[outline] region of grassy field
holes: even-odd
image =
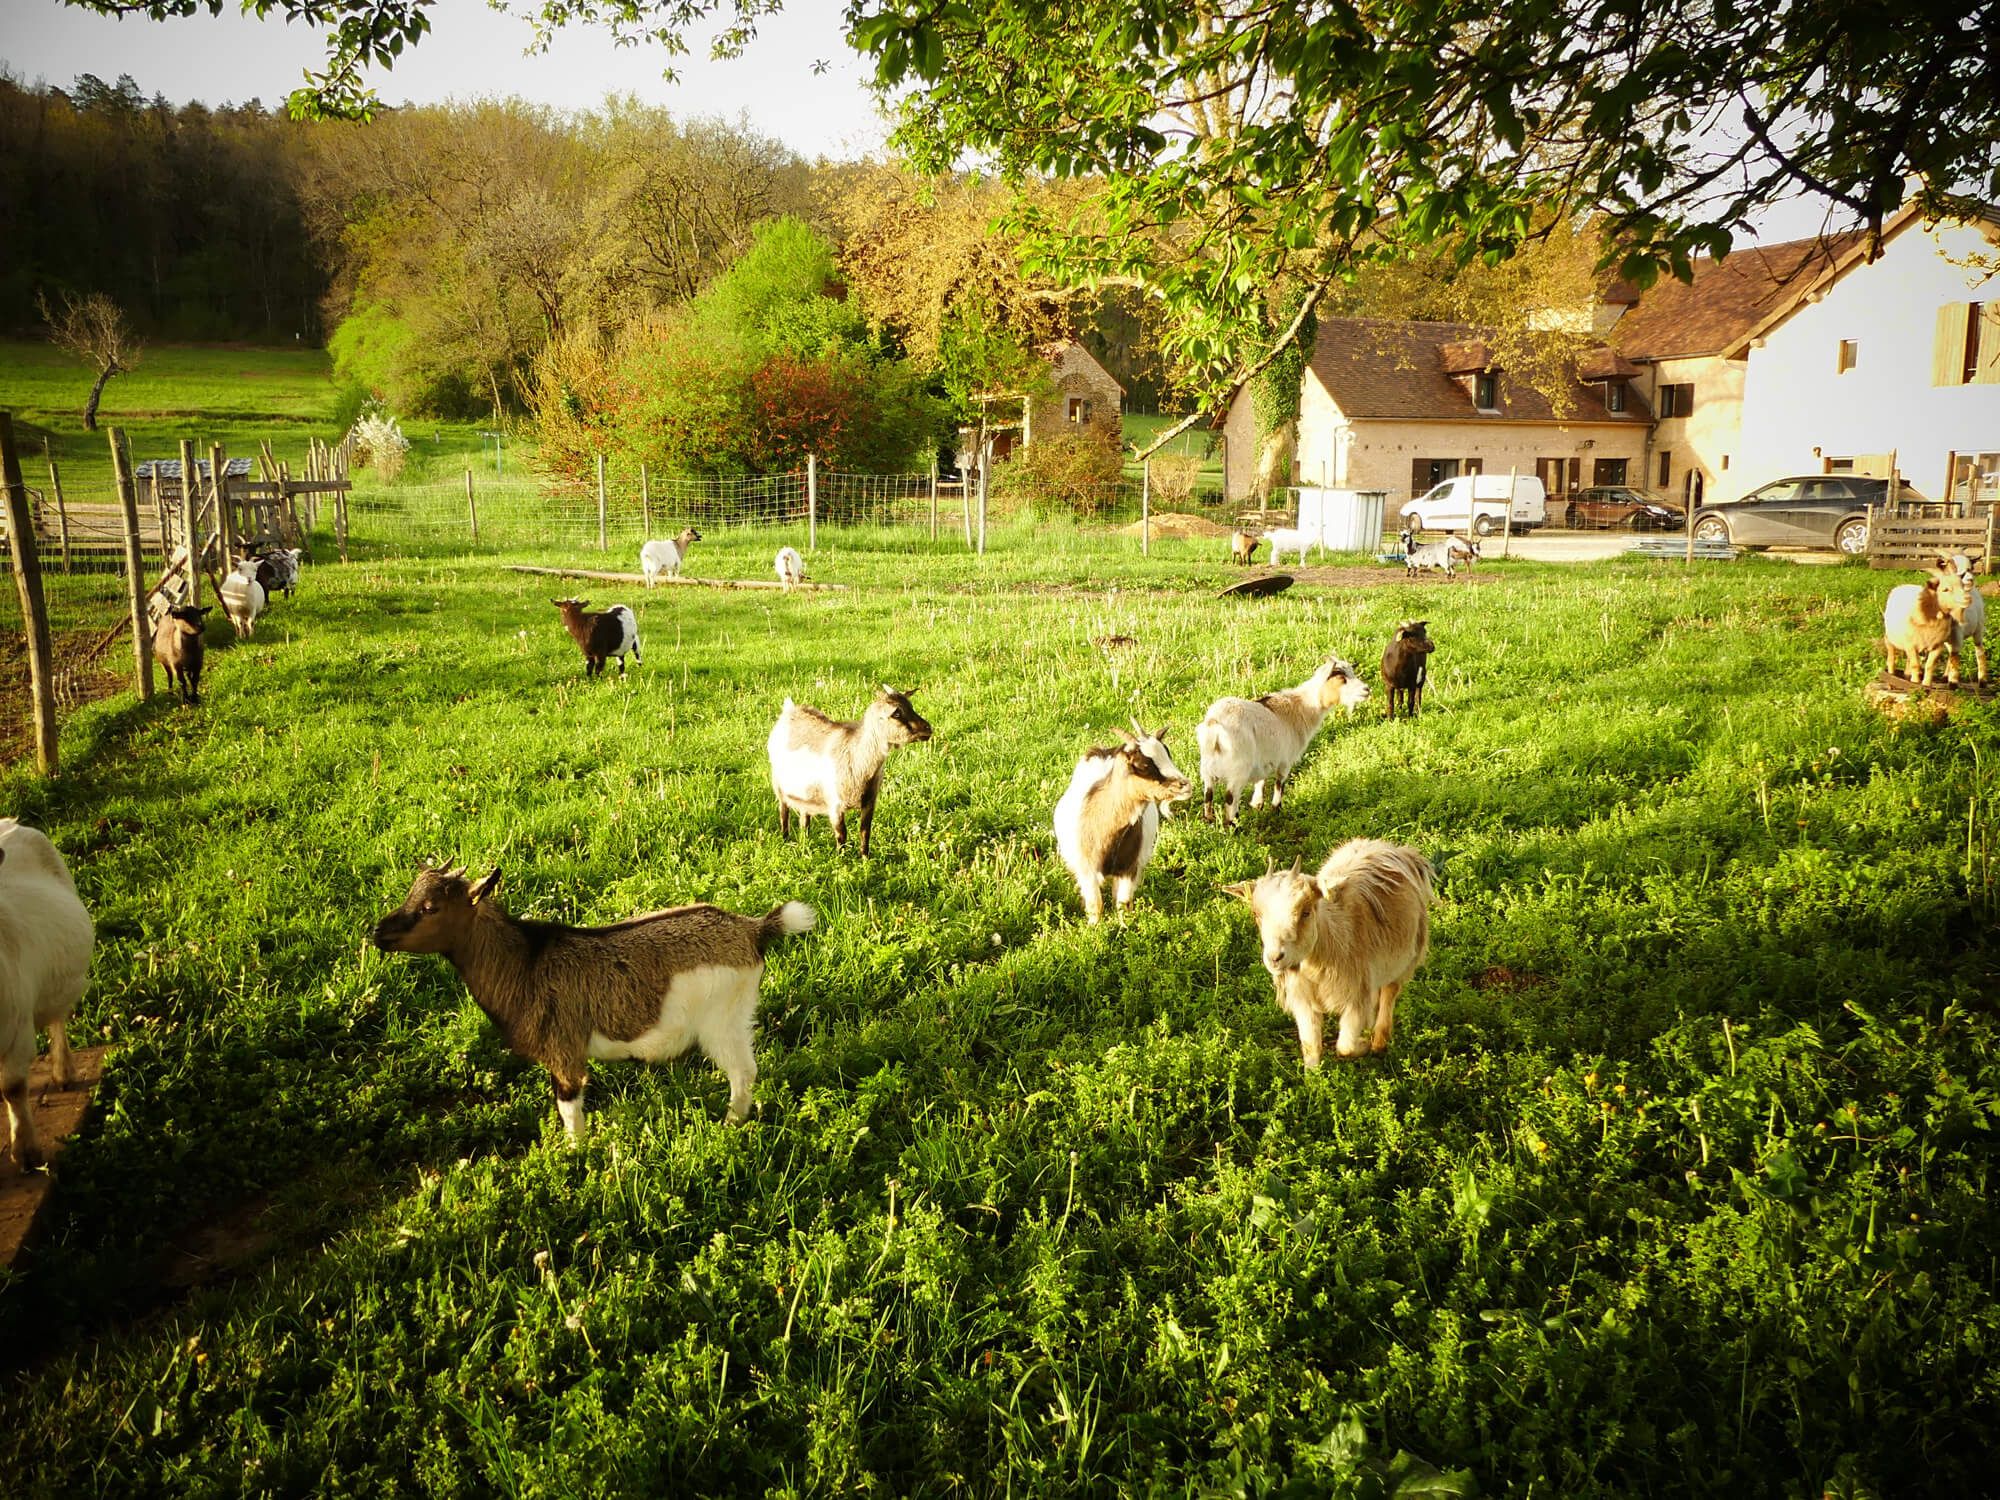
[[[1935,726],[1886,721],[1862,704],[1880,577],[1856,568],[1490,565],[1471,584],[1294,591],[1263,606],[1216,601],[1213,552],[1019,530],[982,566],[941,547],[828,534],[813,572],[847,591],[789,596],[589,587],[639,609],[646,664],[592,683],[547,602],[563,588],[480,561],[374,557],[312,570],[248,645],[216,649],[204,708],[105,702],[68,724],[64,780],[0,779],[0,805],[46,826],[72,859],[101,938],[79,1033],[117,1045],[93,1126],[69,1149],[39,1254],[0,1290],[0,1466],[10,1494],[1968,1494],[1986,1488],[1995,1418],[1995,892],[1989,819],[2000,740],[1990,708]],[[758,1121],[725,1128],[722,1079],[705,1065],[598,1067],[588,1144],[563,1146],[544,1075],[510,1057],[443,962],[380,956],[365,939],[428,855],[502,869],[512,911],[593,923],[676,901],[815,904],[822,927],[775,950],[762,1005]],[[1279,813],[1253,812],[1239,836],[1177,817],[1129,919],[1087,928],[1046,824],[1076,756],[1137,710],[1194,763],[1190,727],[1213,696],[1295,683],[1331,650],[1366,664],[1411,614],[1440,642],[1422,720],[1330,723]],[[1433,955],[1406,995],[1391,1056],[1305,1075],[1243,910],[1217,886],[1362,833],[1415,842],[1441,869]],[[782,696],[852,712],[880,680],[914,688],[937,738],[892,758],[870,862],[778,838],[761,746]],[[713,538],[694,571],[762,577],[766,539]]]

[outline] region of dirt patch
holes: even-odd
[[[101,1075],[106,1048],[99,1046],[72,1051],[74,1079],[68,1088],[59,1088],[54,1082],[46,1055],[37,1057],[30,1073],[29,1096],[38,1137],[51,1162],[58,1161],[63,1142],[80,1127]],[[0,1268],[11,1265],[20,1252],[41,1207],[54,1187],[50,1170],[22,1174],[11,1161],[0,1168],[0,1228]]]
[[[1232,528],[1197,515],[1175,512],[1152,515],[1150,522],[1153,536],[1172,538],[1228,538]],[[1137,539],[1141,536],[1145,522],[1135,522],[1120,529],[1119,535]]]

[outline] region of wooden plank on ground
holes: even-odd
[[[509,570],[532,575],[580,578],[599,581],[645,585],[643,574],[572,568],[554,568],[525,565],[508,565]],[[784,586],[774,580],[723,579],[669,575],[662,574],[659,581],[667,584],[728,589],[782,590]],[[807,581],[794,586],[796,590],[846,591],[846,585],[817,583]]]
[[[65,1139],[74,1134],[84,1120],[97,1087],[108,1048],[101,1046],[72,1051],[75,1079],[67,1089],[55,1087],[46,1055],[38,1056],[30,1076],[30,1105],[42,1146],[52,1160],[57,1158]],[[53,1188],[53,1178],[48,1170],[22,1174],[10,1164],[0,1176],[0,1269],[11,1267],[21,1252],[37,1216]]]

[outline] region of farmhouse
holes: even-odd
[[[1388,492],[1394,501],[1461,474],[1516,471],[1540,476],[1552,499],[1581,485],[1634,483],[1643,462],[1651,412],[1631,384],[1639,369],[1604,350],[1579,363],[1562,412],[1547,397],[1497,364],[1476,329],[1462,324],[1361,319],[1322,319],[1303,377],[1294,476],[1300,482]],[[1232,500],[1248,497],[1256,486],[1257,439],[1248,390],[1239,393],[1226,415],[1226,493]]]
[[[1648,291],[1616,322],[1610,338],[1622,356],[1645,371],[1639,383],[1656,418],[1644,469],[1646,486],[1681,500],[1731,500],[1770,479],[1794,473],[1888,473],[1892,454],[1904,478],[1929,498],[2000,499],[2000,276],[1993,271],[2000,213],[1967,224],[1929,225],[1908,210],[1885,223],[1880,255],[1871,262],[1863,232],[1742,249],[1721,261],[1697,260],[1692,283],[1665,281]]]
[[[1015,448],[1060,433],[1076,431],[1092,433],[1114,448],[1122,444],[1122,408],[1124,388],[1079,341],[1065,340],[1042,345],[1038,351],[1048,363],[1048,372],[1032,390],[982,394],[975,398],[984,413],[981,424],[963,427],[959,431],[960,467],[969,470],[976,466],[976,454],[982,430],[996,461],[1006,458]]]

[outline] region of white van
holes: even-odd
[[[1413,530],[1471,531],[1482,537],[1499,534],[1508,515],[1509,476],[1500,474],[1456,475],[1407,503],[1400,514],[1403,525]],[[1532,530],[1546,523],[1546,493],[1541,479],[1532,475],[1516,475],[1512,477],[1511,530],[1520,532]]]

